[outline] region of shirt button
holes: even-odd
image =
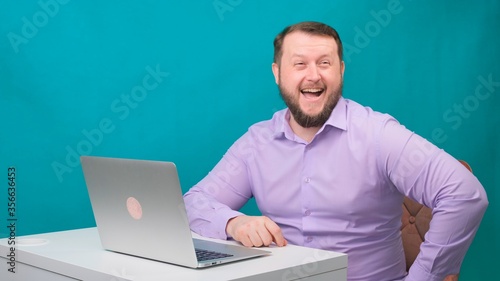
[[[309,236],[306,238],[306,242],[312,242],[313,238],[314,237]]]
[[[305,180],[306,183],[309,183],[310,182],[310,178],[308,177],[306,177]]]
[[[306,210],[304,214],[307,216],[308,216],[312,213],[311,212],[310,210]]]

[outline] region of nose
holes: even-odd
[[[316,82],[320,80],[320,76],[319,71],[316,65],[309,65],[307,69],[306,78],[307,80],[312,82]]]

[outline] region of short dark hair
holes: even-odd
[[[305,22],[301,22],[287,27],[281,32],[277,35],[274,41],[274,62],[279,64],[283,53],[282,49],[283,43],[285,36],[293,32],[298,31],[304,32],[311,35],[318,35],[332,37],[336,41],[338,49],[338,53],[340,61],[342,61],[343,51],[342,43],[340,37],[335,29],[323,23],[310,21]]]

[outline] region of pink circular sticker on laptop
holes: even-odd
[[[127,208],[128,211],[132,218],[136,219],[137,220],[141,219],[142,215],[142,209],[141,205],[138,200],[133,197],[129,197],[126,202]]]

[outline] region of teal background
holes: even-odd
[[[17,235],[21,235],[86,227],[95,225],[80,165],[75,159],[80,154],[173,161],[177,163],[184,191],[205,176],[226,150],[253,123],[270,118],[274,112],[284,107],[278,94],[271,70],[274,36],[287,25],[304,20],[322,21],[336,27],[344,43],[346,68],[344,95],[378,111],[390,113],[402,123],[458,158],[467,160],[489,195],[490,206],[462,267],[461,280],[488,280],[497,278],[496,258],[486,258],[498,254],[500,158],[499,148],[500,110],[500,1],[430,1],[325,1],[252,1],[248,0],[160,1],[4,1],[0,13],[0,174],[0,220],[7,226],[7,167],[14,166],[17,171]],[[150,73],[149,68],[161,72],[159,79],[147,79],[150,90],[138,92]],[[259,214],[251,201],[243,210],[251,214]],[[0,237],[8,236],[6,227],[0,227]]]

